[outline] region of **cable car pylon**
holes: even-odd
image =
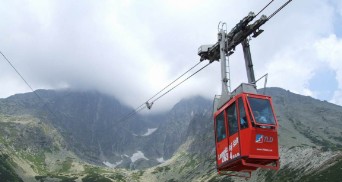
[[[256,16],[252,11],[245,17],[228,33],[224,28],[225,22],[220,29],[221,22],[219,23],[218,38],[217,43],[210,45],[201,45],[197,53],[200,57],[200,61],[209,60],[210,63],[214,61],[221,61],[221,81],[222,87],[221,96],[215,97],[213,110],[216,152],[216,164],[218,173],[249,178],[252,172],[260,168],[278,170],[280,166],[279,161],[280,157],[278,147],[278,122],[274,110],[271,97],[266,95],[258,94],[257,89],[256,82],[261,79],[255,80],[253,64],[249,45],[250,35],[254,38],[258,37],[263,31],[259,28],[269,20],[289,3],[293,0],[289,0],[269,16],[263,15],[257,20],[251,23],[260,13],[275,0],[271,0]],[[242,45],[248,82],[249,83],[242,83],[233,91],[228,90],[230,87],[230,72],[227,68],[227,57],[234,53],[235,47],[240,44]],[[267,77],[267,73],[265,78],[265,84]]]

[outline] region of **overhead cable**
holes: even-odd
[[[0,53],[9,64],[15,71],[25,83],[30,89],[37,97],[38,98],[45,104],[48,111],[49,112],[57,119],[60,119],[50,108],[43,99],[33,88],[20,73],[9,60],[0,50]],[[119,127],[126,131],[126,132],[130,132],[132,135],[133,133],[129,131],[129,130],[122,126],[117,126]],[[143,107],[136,111],[138,112],[143,109],[145,108]],[[66,117],[62,112],[61,114],[65,117]]]
[[[155,99],[151,102],[148,101],[150,101],[161,93],[189,72],[201,63],[202,62],[199,62],[197,63],[185,72],[173,81],[162,89],[149,99],[145,102],[139,106],[134,110],[129,113],[118,120],[120,122],[126,121],[126,120],[143,110],[147,108],[149,108],[150,109],[153,103],[154,103],[161,98],[187,80],[202,70],[210,64],[210,62],[183,80],[171,88]]]
[[[4,54],[0,51],[0,53],[3,57],[15,71],[25,83],[30,89],[37,97],[39,99],[44,103],[45,103],[45,102],[42,97],[38,94],[26,80],[22,75],[14,66]],[[46,105],[49,112],[53,115],[54,115],[55,118],[58,118],[56,114]]]
[[[151,100],[167,88],[178,80],[193,69],[201,63],[202,62],[199,62],[196,64],[181,75],[169,84],[163,88],[163,89],[158,92],[153,96],[149,99],[146,101],[150,101]]]
[[[283,4],[283,5],[270,15],[267,19],[267,22],[269,20],[281,10],[291,2],[293,0],[288,0],[287,2]]]
[[[176,79],[154,95],[149,99],[145,102],[143,103],[134,110],[121,118],[119,121],[121,120],[125,120],[129,118],[142,110],[146,108],[150,109],[151,108],[153,103],[154,103],[162,97],[164,96],[171,91],[187,80],[191,77],[196,74],[210,64],[210,62],[206,65],[201,68],[193,74],[188,77],[181,82],[170,89],[163,94],[158,97],[151,102],[150,101],[165,90],[167,88],[173,84],[187,73],[197,66],[200,62],[199,62],[192,67]],[[288,0],[288,1],[270,15],[262,24],[269,20],[293,0]],[[258,15],[266,9],[270,4],[274,2],[274,0],[271,0],[268,4],[259,11],[254,17],[258,16]]]
[[[120,117],[119,121],[121,120],[125,120],[127,119],[138,112],[148,107],[146,105],[148,105],[149,101],[156,97],[157,96],[166,89],[181,78],[186,74],[199,65],[202,62],[199,62],[197,63],[185,72],[170,83],[164,87],[164,88],[159,91],[145,102],[143,103],[132,111],[121,118]],[[151,109],[150,108],[150,107],[147,108]],[[147,107],[142,107],[145,106]]]
[[[268,4],[255,15],[255,18],[257,16],[269,6],[274,0],[271,0]]]
[[[0,50],[0,53],[9,64],[15,71],[25,83],[30,89],[38,98],[42,99],[33,89],[31,86],[20,73],[14,66],[7,58]]]
[[[211,65],[211,62],[209,62],[209,63],[202,67],[198,70],[192,74],[182,81],[176,85],[160,96],[154,100],[153,101],[152,103],[156,102],[158,100],[174,89],[179,86],[179,85],[183,83],[196,74],[200,71],[207,67],[210,63]]]

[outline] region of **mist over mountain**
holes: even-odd
[[[143,181],[223,181],[239,180],[235,178],[217,176],[215,168],[215,151],[212,112],[212,102],[199,96],[181,100],[169,111],[153,115],[137,115],[127,120],[119,120],[133,110],[112,97],[95,91],[49,90],[37,90],[36,93],[45,101],[43,102],[33,93],[18,94],[4,99],[0,99],[0,125],[1,177],[10,181],[48,181],[54,179],[82,180]],[[272,96],[276,114],[279,121],[279,141],[281,156],[281,168],[278,172],[263,170],[258,170],[252,177],[251,181],[293,181],[317,179],[332,179],[341,172],[342,158],[342,107],[323,101],[292,93],[280,88],[266,88],[266,94]]]

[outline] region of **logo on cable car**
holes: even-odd
[[[259,143],[263,143],[263,135],[257,134],[256,137],[256,141],[254,142]]]
[[[272,143],[273,141],[273,137],[269,136],[265,136],[260,134],[258,134],[257,133],[255,142],[258,143],[265,143],[263,142]]]

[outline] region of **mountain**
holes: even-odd
[[[33,93],[19,94],[0,100],[0,178],[9,181],[51,181],[55,180],[74,181],[202,181],[237,181],[241,179],[218,176],[216,172],[213,125],[212,116],[212,102],[201,97],[194,97],[181,100],[170,111],[156,115],[137,115],[133,118],[124,121],[119,119],[133,110],[112,97],[95,91],[84,92],[68,90],[59,91],[49,90],[39,90],[35,92],[43,99],[44,103]],[[277,172],[265,170],[259,170],[252,175],[251,181],[335,181],[341,173],[342,161],[341,147],[342,143],[342,107],[323,101],[300,95],[278,88],[266,88],[265,93],[272,96],[279,123],[279,140],[281,156],[281,169]]]
[[[185,138],[180,133],[184,132],[184,126],[189,124],[191,117],[191,113],[202,111],[202,108],[207,105],[203,99],[198,98],[194,98],[187,101],[182,101],[173,107],[168,113],[151,116],[144,116],[140,115],[126,120],[120,119],[133,110],[123,105],[115,98],[96,92],[76,92],[68,90],[64,91],[42,90],[35,91],[44,100],[44,104],[34,93],[22,94],[18,94],[5,99],[0,100],[0,113],[7,115],[29,115],[57,129],[65,140],[66,144],[66,148],[71,150],[82,159],[88,162],[99,165],[104,164],[114,167],[139,168],[149,167],[158,164],[159,162],[170,158]],[[132,157],[135,158],[136,164],[132,164]],[[136,161],[140,159],[149,159],[147,160]]]

